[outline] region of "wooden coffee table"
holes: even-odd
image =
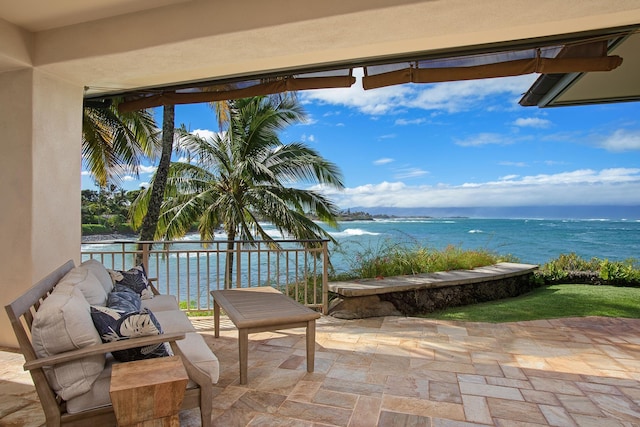
[[[247,384],[248,348],[248,334],[260,332],[302,327],[306,327],[306,344],[307,372],[314,372],[315,346],[315,320],[320,317],[320,313],[302,305],[270,286],[260,287],[210,291],[214,301],[214,319],[215,337],[219,337],[219,327],[220,307],[224,310],[229,318],[238,329],[239,335],[240,384]]]

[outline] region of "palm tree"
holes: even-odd
[[[119,183],[119,179],[123,176],[130,173],[137,174],[141,158],[153,156],[159,142],[159,133],[153,116],[149,110],[124,113],[117,111],[117,100],[108,107],[104,108],[85,106],[83,110],[83,120],[82,157],[92,174],[97,186],[106,187],[108,183]]]
[[[337,166],[323,158],[319,153],[301,143],[282,144],[277,133],[289,125],[303,120],[304,112],[293,96],[280,97],[253,97],[229,102],[228,129],[207,139],[180,130],[184,148],[190,152],[197,163],[175,162],[170,168],[164,202],[161,211],[156,238],[170,240],[185,235],[196,221],[202,240],[213,240],[215,230],[222,224],[228,238],[225,277],[225,286],[229,287],[232,274],[234,244],[237,239],[251,241],[258,239],[273,242],[273,238],[264,230],[259,220],[268,219],[281,233],[300,240],[326,238],[333,240],[327,232],[306,215],[313,214],[329,225],[335,226],[338,209],[333,203],[318,192],[296,188],[290,184],[305,182],[318,183],[343,189],[342,175]],[[150,193],[145,190],[134,203],[132,217],[134,224],[143,216]]]
[[[141,222],[140,231],[140,241],[153,241],[155,236],[164,195],[166,188],[166,184],[170,166],[173,149],[175,125],[175,105],[164,105],[163,110],[162,146],[159,164],[150,187],[150,193],[148,202],[146,204],[145,215]]]

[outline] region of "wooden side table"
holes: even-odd
[[[119,427],[179,427],[179,411],[182,403],[188,380],[188,376],[179,355],[170,357],[156,358],[117,364],[113,364],[110,388],[110,396]]]

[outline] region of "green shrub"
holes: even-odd
[[[602,260],[595,257],[589,260],[585,260],[574,253],[562,254],[556,259],[550,261],[542,266],[537,273],[538,277],[548,283],[561,283],[559,282],[594,284],[609,284],[621,286],[638,286],[640,283],[640,266],[636,260],[630,259],[623,261],[609,261],[608,259]]]
[[[631,259],[619,262],[612,262],[606,259],[600,263],[600,270],[599,270],[601,278],[614,283],[640,281],[640,270],[635,260]]]
[[[107,234],[111,232],[110,228],[104,225],[100,224],[82,224],[82,235]]]
[[[333,275],[331,280],[347,280],[357,278],[366,278],[387,277],[463,269],[471,269],[504,261],[517,262],[516,258],[510,255],[501,256],[484,249],[466,250],[451,244],[442,250],[435,249],[421,246],[415,243],[405,244],[386,240],[378,243],[379,246],[364,248],[356,254],[351,263],[351,270],[337,276]]]

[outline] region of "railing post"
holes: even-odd
[[[236,251],[236,265],[235,269],[236,273],[236,288],[241,288],[241,250],[242,242],[237,242],[235,247]],[[250,287],[249,284],[248,287]]]
[[[322,245],[323,249],[323,262],[322,285],[322,313],[326,315],[328,312],[328,268],[329,260],[328,245],[328,241],[324,240]]]
[[[151,245],[150,243],[144,243],[142,246],[142,264],[148,276],[150,274],[149,267],[149,257],[150,253]]]

